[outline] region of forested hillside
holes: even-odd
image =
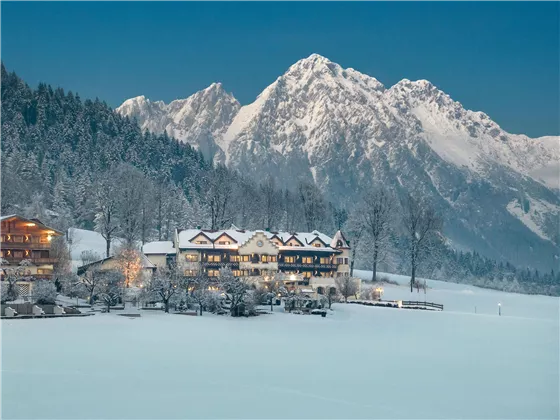
[[[76,226],[93,230],[99,205],[95,200],[96,193],[102,184],[113,183],[117,198],[122,195],[124,176],[136,173],[138,183],[134,188],[142,191],[145,210],[144,218],[149,219],[144,235],[138,234],[139,240],[169,239],[169,233],[176,227],[202,226],[215,229],[229,227],[232,223],[241,228],[263,228],[293,230],[304,229],[308,230],[319,229],[330,231],[334,228],[333,209],[312,184],[299,183],[297,191],[279,190],[270,178],[259,184],[221,166],[214,167],[196,150],[167,136],[141,132],[136,122],[120,116],[101,100],[83,100],[76,94],[41,83],[36,89],[32,89],[14,73],[8,73],[2,64],[2,214],[16,212],[41,218],[59,227]]]
[[[83,100],[76,94],[41,83],[34,90],[14,73],[8,73],[2,64],[2,124],[1,211],[3,215],[14,213],[34,217],[63,230],[72,226],[98,231],[112,237],[119,236],[129,241],[169,240],[175,228],[202,227],[213,229],[225,228],[233,224],[240,228],[296,231],[317,229],[331,235],[339,228],[348,231],[358,210],[345,200],[329,203],[314,183],[303,181],[294,182],[289,188],[277,188],[272,176],[257,182],[223,166],[215,166],[204,159],[201,153],[189,145],[168,137],[166,133],[159,135],[141,131],[136,121],[121,116],[100,100]],[[518,269],[507,263],[487,259],[474,252],[455,252],[442,242],[419,270],[418,275],[528,293],[560,294],[558,273],[541,274],[534,270]],[[390,240],[384,244],[391,249],[382,269],[409,274],[409,268],[397,208]],[[371,242],[366,239],[356,243],[356,268],[371,268]]]

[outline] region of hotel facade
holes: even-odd
[[[349,275],[350,245],[340,230],[332,238],[318,231],[293,233],[285,232],[253,231],[234,229],[212,231],[197,229],[176,230],[173,241],[153,242],[144,245],[143,252],[156,266],[168,265],[172,261],[183,269],[187,277],[195,277],[201,270],[210,277],[217,277],[221,268],[229,266],[235,276],[255,279],[255,281],[267,281],[281,272],[287,286],[305,286],[322,284],[326,285],[333,284],[336,277]]]
[[[33,280],[42,279],[52,279],[54,265],[58,262],[51,254],[51,242],[54,237],[62,235],[64,233],[45,225],[37,219],[29,219],[16,215],[0,216],[1,227],[0,232],[0,255],[2,262],[0,269],[0,276],[3,277],[10,270],[19,269],[22,273],[22,280],[17,282],[21,296],[29,296],[32,292]],[[25,259],[29,263],[23,267],[20,265]]]

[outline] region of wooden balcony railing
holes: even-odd
[[[31,241],[26,242],[0,242],[0,248],[5,249],[18,249],[43,250],[47,250],[51,248],[51,243],[43,243]]]
[[[12,257],[8,256],[2,258],[12,264],[16,264],[22,261],[23,260],[28,260],[32,262],[34,264],[53,264],[57,262],[57,258],[42,258],[22,257]]]
[[[335,264],[317,264],[309,263],[311,264],[305,263],[293,263],[279,262],[278,265],[279,268],[296,268],[319,269],[329,269],[327,270],[337,269],[338,266]]]

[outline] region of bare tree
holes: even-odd
[[[96,294],[101,288],[105,279],[104,278],[104,274],[99,265],[91,265],[80,279],[81,287],[87,292],[89,299],[89,304],[93,306],[93,301]]]
[[[111,270],[101,272],[101,282],[99,285],[99,291],[98,295],[107,307],[107,312],[110,312],[110,307],[117,304],[121,295],[123,282],[123,276],[117,271]]]
[[[183,277],[173,266],[169,267],[159,267],[151,278],[147,282],[144,288],[147,294],[151,294],[154,297],[160,299],[163,303],[165,312],[169,313],[170,302],[175,298],[179,297],[182,289],[181,284]]]
[[[387,254],[389,243],[392,233],[392,227],[394,216],[395,201],[392,195],[386,190],[382,188],[374,188],[367,191],[362,198],[362,202],[358,209],[359,224],[364,230],[368,236],[371,247],[372,277],[372,281],[376,281],[377,266],[379,261],[383,261]]]
[[[211,224],[211,229],[218,229],[226,227],[232,223],[235,211],[232,207],[233,201],[233,193],[235,184],[231,178],[230,172],[224,166],[218,166],[211,174],[208,184],[209,186],[206,196],[206,202],[210,210]]]
[[[356,295],[358,291],[358,283],[355,279],[348,276],[343,276],[335,278],[335,283],[339,293],[344,297],[345,302],[347,302],[347,298],[351,296]]]
[[[94,185],[93,191],[95,207],[95,231],[101,234],[106,242],[106,257],[110,257],[110,249],[113,238],[119,227],[117,216],[117,196],[118,194],[114,179],[112,179],[111,171],[99,178]]]
[[[210,291],[209,289],[210,285],[210,281],[207,275],[203,272],[199,271],[198,275],[193,280],[192,285],[193,289],[190,296],[193,301],[198,304],[199,312],[202,317],[204,307],[209,297]]]
[[[87,265],[100,260],[102,259],[99,254],[92,250],[85,250],[80,253],[82,264],[83,265]]]
[[[339,298],[339,296],[337,288],[332,286],[330,287],[323,287],[319,290],[322,292],[318,292],[319,294],[320,301],[323,306],[328,305],[328,309],[331,309],[333,303],[337,302]]]
[[[127,246],[133,247],[135,243],[141,237],[144,222],[143,217],[143,209],[147,210],[148,205],[144,203],[151,198],[145,193],[146,185],[151,184],[140,170],[128,164],[122,164],[116,167],[114,174],[114,181],[118,186],[116,214],[119,222],[119,233],[125,241]]]
[[[320,224],[324,221],[326,214],[326,205],[323,196],[315,184],[307,182],[300,182],[298,186],[298,193],[302,206],[304,218],[307,230],[310,232],[318,228]]]
[[[225,267],[220,270],[218,280],[219,287],[226,294],[226,299],[230,304],[230,316],[239,316],[240,308],[245,304],[245,300],[250,288],[248,284],[244,279],[234,276],[232,271],[229,267]]]
[[[266,229],[271,230],[278,224],[281,209],[280,205],[281,198],[278,192],[273,178],[269,175],[265,181],[260,186],[260,194],[262,202],[262,208],[264,219],[263,224]]]
[[[364,235],[364,229],[362,225],[359,210],[358,208],[354,208],[351,212],[346,223],[345,227],[345,231],[348,241],[349,239],[350,253],[350,276],[353,276],[355,262],[357,253],[362,243]]]
[[[411,272],[411,278],[410,285],[412,293],[416,278],[416,273],[418,268],[426,259],[430,255],[431,250],[435,249],[439,238],[438,235],[441,231],[443,223],[441,218],[426,200],[408,193],[404,203],[403,223],[407,233],[406,254],[410,262]]]

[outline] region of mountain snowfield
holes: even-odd
[[[446,235],[457,249],[475,249],[490,256],[545,269],[557,264],[553,257],[559,254],[558,220],[560,213],[559,181],[560,159],[559,137],[551,136],[534,139],[505,132],[485,114],[468,110],[426,80],[412,81],[405,79],[388,88],[374,78],[350,68],[345,69],[316,53],[296,63],[264,90],[253,103],[243,106],[218,83],[187,98],[174,101],[167,105],[160,101],[152,102],[142,96],[125,101],[117,110],[121,114],[136,118],[141,127],[159,133],[164,132],[200,149],[206,156],[258,179],[272,173],[283,186],[293,185],[300,179],[312,180],[331,197],[354,199],[361,188],[372,183],[383,183],[400,192],[419,191],[428,197],[447,218]]]

